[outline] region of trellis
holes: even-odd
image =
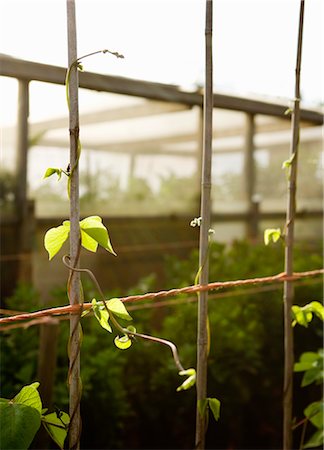
[[[289,195],[287,211],[287,251],[285,272],[274,276],[247,280],[237,280],[230,282],[224,282],[208,283],[208,235],[210,220],[210,165],[211,153],[210,149],[212,136],[211,129],[208,125],[208,116],[212,110],[215,100],[212,96],[211,41],[211,24],[212,0],[206,0],[206,59],[209,66],[207,70],[204,102],[205,112],[204,154],[206,158],[203,164],[203,173],[208,172],[202,180],[203,189],[202,202],[202,220],[200,244],[201,251],[200,264],[202,271],[199,285],[179,289],[123,298],[123,302],[172,296],[182,293],[206,293],[210,290],[253,284],[280,282],[285,282],[286,326],[286,335],[290,342],[292,338],[291,334],[290,313],[293,297],[292,282],[301,278],[319,275],[324,273],[324,269],[299,273],[294,273],[292,268],[293,226],[295,215],[295,198],[299,120],[301,115],[299,105],[300,101],[299,88],[300,60],[304,1],[301,0],[300,27],[296,73],[296,87],[292,126],[293,137],[291,151],[291,171],[289,183]],[[0,319],[0,324],[26,320],[30,321],[44,317],[54,316],[62,314],[70,314],[70,365],[69,370],[70,392],[70,448],[79,448],[79,443],[81,430],[80,405],[80,368],[79,355],[80,351],[79,330],[80,309],[87,309],[92,306],[86,303],[81,305],[79,285],[80,281],[77,271],[72,270],[70,274],[68,291],[70,302],[70,306],[30,313],[22,314]],[[78,83],[76,40],[76,33],[74,0],[67,0],[68,24],[70,81],[69,86],[70,108],[70,167],[72,167],[70,190],[70,219],[71,223],[70,256],[74,268],[78,268],[80,231],[79,227],[78,160],[78,144],[79,130],[78,107]],[[292,369],[292,350],[289,342],[286,351],[287,358],[284,402],[285,406],[284,431],[284,449],[289,450],[292,445],[291,441]],[[202,348],[202,365],[199,370],[199,362],[200,358],[198,351],[198,400],[206,397],[206,376],[207,360],[206,349]],[[204,310],[201,319],[200,328],[205,329],[200,338],[204,348],[206,341],[207,299],[206,294],[201,294],[199,304]],[[205,424],[197,411],[197,425],[196,448],[204,448]],[[21,192],[20,201],[23,202],[25,192]],[[28,88],[28,83],[24,82],[24,93]],[[195,101],[201,102],[201,97],[196,97]],[[165,94],[162,89],[162,95],[165,101]],[[253,127],[253,121],[250,126],[251,131]],[[202,379],[199,371],[204,374]],[[208,147],[210,152],[208,157]]]

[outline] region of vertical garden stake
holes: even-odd
[[[285,249],[285,271],[287,275],[292,275],[293,271],[294,222],[295,221],[296,205],[297,160],[299,139],[300,105],[300,80],[302,45],[303,25],[304,11],[304,0],[300,1],[300,10],[296,64],[295,75],[295,96],[292,114],[292,137],[289,164],[290,163],[289,171],[288,190],[286,226]],[[293,346],[293,331],[291,321],[291,314],[294,294],[293,283],[290,281],[284,281],[284,329],[285,333],[284,344],[285,352],[284,373],[283,412],[283,449],[288,450],[292,449],[292,414],[293,380],[294,353]]]
[[[73,267],[78,267],[80,243],[79,212],[79,177],[78,164],[79,122],[78,99],[78,69],[75,63],[77,59],[76,27],[75,8],[75,0],[67,0],[68,55],[68,63],[70,72],[69,85],[69,97],[70,101],[69,108],[70,157],[70,178],[69,182],[70,202],[70,257]],[[81,390],[80,369],[80,342],[79,315],[71,315],[70,320],[69,363],[69,374],[68,378],[69,384],[70,417],[69,444],[69,449],[79,449],[80,445],[81,424],[80,407]],[[68,292],[70,304],[81,304],[80,279],[80,274],[75,271],[70,271],[68,286]]]
[[[199,249],[199,266],[201,269],[199,283],[207,285],[209,272],[208,254],[209,240],[210,218],[211,171],[212,151],[212,125],[213,103],[212,39],[212,13],[213,5],[212,0],[206,0],[206,17],[205,40],[205,79],[204,102],[203,141],[201,201],[201,221]],[[206,398],[207,388],[207,363],[208,333],[207,329],[208,313],[208,293],[206,291],[199,294],[198,309],[197,355],[197,401],[196,424],[196,449],[203,449],[205,445],[205,439],[206,417],[199,412],[198,404]]]

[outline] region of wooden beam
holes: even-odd
[[[147,101],[142,104],[126,106],[118,108],[114,108],[92,111],[94,112],[80,114],[80,121],[82,125],[99,124],[99,123],[133,119],[134,118],[140,118],[182,111],[189,109],[190,107],[186,105],[175,103],[171,103],[151,101]],[[31,134],[35,134],[53,129],[62,129],[68,127],[68,117],[60,117],[42,121],[30,125],[30,130]]]
[[[165,101],[175,103],[181,103],[190,106],[202,106],[203,96],[201,92],[187,92],[182,90],[178,86],[132,79],[124,77],[120,77],[87,72],[80,72],[79,77],[80,87],[91,90],[108,92],[145,98],[153,100]],[[66,68],[16,59],[6,55],[0,55],[0,75],[31,81],[32,80],[63,85],[65,82]],[[216,108],[275,116],[290,120],[290,116],[284,115],[288,105],[284,104],[274,103],[222,94],[214,94],[213,105]],[[301,120],[318,125],[323,125],[323,114],[317,111],[303,108],[301,111]]]

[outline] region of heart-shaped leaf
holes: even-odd
[[[12,401],[15,403],[24,404],[26,405],[35,408],[41,415],[42,409],[42,404],[41,399],[39,393],[37,389],[39,386],[39,382],[35,382],[30,385],[26,386],[23,387],[20,392],[16,395]]]
[[[51,413],[46,415],[42,417],[42,422],[48,433],[57,445],[62,449],[64,448],[64,444],[67,434],[68,430],[68,426],[70,422],[70,419],[68,414],[64,412],[60,412],[58,417],[58,413]]]
[[[220,405],[221,405],[220,401],[216,398],[207,398],[209,407],[213,414],[215,420],[218,421],[218,420],[220,416]]]
[[[113,313],[114,314],[120,318],[131,322],[132,318],[129,314],[124,304],[121,300],[117,298],[112,298],[114,299],[109,300],[106,302],[108,309],[112,311]]]
[[[44,239],[44,245],[49,255],[50,260],[57,254],[65,242],[68,238],[70,231],[70,222],[66,220],[63,225],[53,228],[49,229],[46,233]]]
[[[90,216],[80,221],[81,235],[82,246],[91,251],[94,252],[97,250],[98,244],[102,246],[106,250],[116,256],[116,254],[113,249],[110,241],[108,231],[102,223],[102,219],[98,216]]]
[[[47,178],[55,174],[58,176],[58,182],[61,178],[62,174],[62,169],[56,168],[48,168],[45,173],[43,179]]]
[[[41,416],[37,409],[26,404],[14,403],[13,401],[1,399],[0,404],[0,427],[1,431],[0,436],[0,448],[8,450],[15,449],[19,449],[23,450],[28,449],[34,437],[40,426],[41,420]]]

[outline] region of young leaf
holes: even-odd
[[[303,447],[305,449],[310,448],[321,447],[322,449],[324,442],[324,429],[319,429],[321,430],[316,431],[307,442]]]
[[[295,157],[295,152],[289,159],[284,161],[282,164],[282,169],[290,169],[290,168]]]
[[[42,417],[42,422],[44,426],[48,433],[54,441],[59,447],[60,449],[64,449],[64,443],[67,435],[69,423],[70,423],[70,419],[68,414],[64,412],[60,412],[60,417],[55,413],[51,413],[46,415]]]
[[[120,349],[125,350],[123,349],[128,349],[132,344],[132,340],[130,339],[128,335],[125,335],[121,337],[117,336],[114,340],[115,345]]]
[[[89,251],[96,252],[99,243],[102,247],[106,250],[116,256],[116,254],[113,249],[110,241],[108,231],[102,223],[102,219],[98,216],[90,216],[80,221],[81,235],[82,246],[89,250]]]
[[[308,323],[312,320],[314,313],[320,320],[324,321],[324,307],[319,301],[313,301],[308,304],[302,307],[295,305],[292,306],[293,321],[292,326],[295,326],[297,323],[303,326],[308,327]]]
[[[193,386],[195,384],[196,380],[196,370],[192,368],[185,370],[179,372],[179,375],[184,376],[188,376],[188,378],[177,388],[177,392],[181,391],[182,390],[187,390]]]
[[[303,387],[315,382],[321,382],[323,378],[324,373],[323,368],[323,351],[320,349],[317,353],[313,352],[306,352],[301,355],[299,362],[295,363],[294,368],[294,372],[300,372],[305,371],[301,384],[302,388]]]
[[[293,111],[289,106],[285,111],[284,114],[285,115],[291,115]]]
[[[317,381],[317,380],[322,381],[323,377],[323,368],[321,371],[319,368],[316,368],[312,369],[306,370],[301,383],[301,387],[304,387],[309,385]]]
[[[312,312],[306,310],[296,305],[292,305],[292,311],[293,319],[292,326],[294,327],[297,323],[302,326],[307,327],[308,327],[309,322],[311,322],[313,316]]]
[[[215,398],[207,398],[209,407],[213,414],[215,420],[218,421],[218,420],[220,416],[220,406],[221,404],[219,400]]]
[[[62,174],[62,169],[56,168],[48,168],[45,173],[43,177],[43,179],[47,178],[53,175],[53,174],[57,174],[58,178],[58,182],[61,178]]]
[[[108,312],[103,305],[97,302],[95,298],[92,301],[92,309],[96,318],[100,324],[102,328],[103,328],[109,332],[113,332],[108,322],[109,318],[109,316]]]
[[[49,255],[50,260],[57,254],[65,242],[68,238],[70,231],[70,224],[67,220],[64,224],[55,228],[52,228],[47,231],[44,238],[44,245]],[[68,226],[67,223],[68,222]]]
[[[37,389],[39,385],[39,382],[35,382],[30,385],[26,386],[23,387],[18,394],[14,397],[13,402],[19,404],[24,404],[33,408],[35,408],[41,415],[42,408],[42,404],[41,399],[39,393]]]
[[[130,321],[132,320],[132,318],[129,314],[124,304],[121,300],[117,298],[113,298],[113,299],[107,301],[106,303],[109,310],[110,310],[118,317],[125,320]]]
[[[276,243],[280,238],[281,236],[281,232],[280,228],[276,228],[278,229],[266,229],[264,232],[264,241],[265,245],[269,245],[270,242]]]
[[[302,354],[300,358],[300,362],[295,363],[294,366],[294,371],[296,372],[305,371],[314,368],[314,363],[315,365],[319,358],[319,356],[317,353],[313,352],[306,352]]]
[[[323,420],[324,416],[323,415],[324,408],[324,404],[322,401],[318,401],[312,403],[306,407],[304,411],[304,415],[309,419],[314,426],[318,428],[322,428],[323,424]]]
[[[324,305],[321,303],[317,301],[313,301],[303,307],[308,309],[317,316],[320,320],[324,321]]]

